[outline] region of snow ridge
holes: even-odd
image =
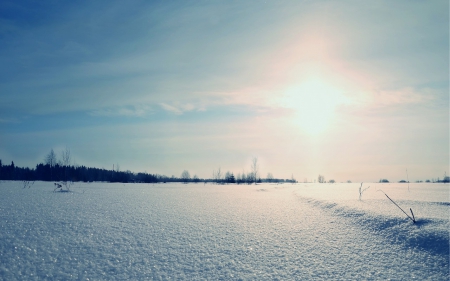
[[[376,234],[385,238],[387,242],[392,243],[399,244],[407,248],[414,248],[419,250],[428,252],[431,254],[449,256],[449,242],[448,221],[435,218],[418,218],[415,225],[405,216],[399,211],[397,215],[386,215],[374,212],[367,209],[363,209],[365,202],[352,202],[355,207],[348,206],[349,202],[338,203],[306,197],[295,194],[301,201],[323,210],[332,215],[349,221],[353,224],[369,230]],[[374,205],[379,204],[382,208],[386,202],[381,200],[370,200],[370,205]],[[427,204],[436,204],[444,206],[449,206],[448,202],[427,202]],[[400,201],[401,204],[407,206],[415,202]]]

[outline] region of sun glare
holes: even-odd
[[[312,136],[323,132],[327,130],[331,124],[335,115],[336,106],[347,102],[345,97],[342,93],[342,91],[336,88],[319,78],[310,78],[288,90],[285,96],[285,100],[286,106],[295,110],[295,116],[292,121],[304,131]]]

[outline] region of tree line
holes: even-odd
[[[158,175],[143,173],[133,173],[129,171],[120,171],[103,169],[91,167],[70,165],[68,166],[57,164],[52,166],[48,164],[38,163],[35,168],[21,167],[16,167],[13,161],[10,165],[3,165],[0,159],[0,180],[37,181],[73,181],[92,182],[96,181],[111,182],[121,182],[125,183],[130,182],[135,182],[154,183],[160,181],[162,177]]]
[[[61,181],[65,182],[70,181],[92,182],[96,181],[111,182],[120,182],[124,183],[131,182],[135,182],[154,183],[160,180],[161,176],[145,173],[133,173],[130,171],[120,171],[118,164],[116,169],[109,170],[102,168],[87,167],[83,165],[76,165],[72,164],[70,150],[66,148],[61,154],[61,158],[57,160],[57,156],[53,149],[46,155],[43,163],[37,164],[35,168],[21,167],[16,166],[13,160],[10,165],[3,164],[0,158],[0,180],[36,181]]]
[[[52,148],[41,163],[37,164],[35,168],[21,167],[16,166],[13,160],[10,165],[4,164],[0,158],[0,180],[33,181],[78,182],[110,182],[133,183],[154,183],[179,182],[190,183],[211,182],[219,184],[253,184],[265,182],[272,183],[297,183],[293,176],[289,179],[277,179],[269,172],[266,178],[261,178],[259,170],[258,159],[253,158],[250,172],[244,172],[236,174],[228,171],[223,173],[220,168],[213,171],[212,178],[206,179],[199,178],[197,175],[191,176],[187,170],[183,171],[180,177],[162,175],[145,173],[134,173],[130,171],[120,171],[118,164],[113,166],[112,170],[101,168],[89,167],[73,164],[70,150],[67,148],[60,153],[59,158]]]
[[[253,157],[251,163],[250,171],[248,172],[242,171],[242,173],[237,173],[236,175],[232,172],[228,171],[223,173],[220,167],[216,170],[213,170],[212,177],[211,179],[200,180],[195,174],[191,179],[189,171],[185,170],[182,173],[180,178],[182,182],[186,183],[191,182],[198,182],[202,181],[207,182],[211,182],[219,184],[254,184],[266,182],[267,183],[295,183],[297,182],[293,176],[289,179],[279,179],[274,177],[272,173],[268,173],[266,178],[261,178],[258,161],[258,157]]]

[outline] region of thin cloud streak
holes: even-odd
[[[127,107],[114,108],[110,108],[95,110],[90,112],[90,115],[95,116],[105,116],[109,117],[116,116],[137,117],[143,117],[153,113],[152,109],[148,106],[143,105],[139,106]]]

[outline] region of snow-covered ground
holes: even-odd
[[[256,280],[449,280],[449,184],[409,184],[392,184],[364,183],[363,188],[370,185],[359,200],[359,183],[345,184],[264,184],[248,186],[199,184],[139,184],[75,183],[70,193],[53,192],[54,184],[46,182],[36,182],[31,188],[23,189],[21,182],[1,182],[0,187],[0,279],[7,280]],[[415,225],[382,193],[381,189],[408,213],[411,207],[417,220]]]

